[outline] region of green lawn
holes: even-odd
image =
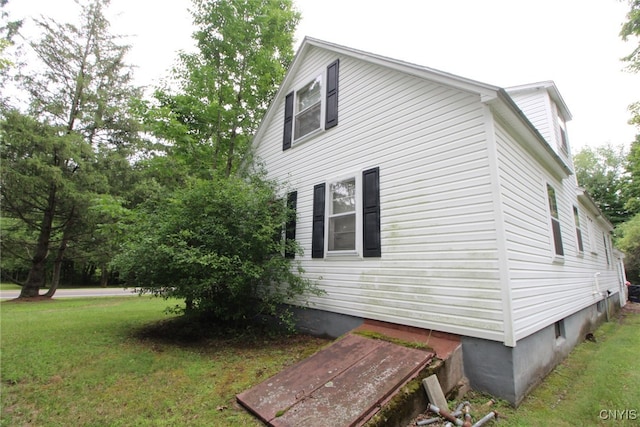
[[[170,317],[162,313],[169,302],[148,297],[122,297],[116,298],[70,299],[26,303],[0,302],[1,335],[0,339],[2,387],[0,425],[65,426],[69,425],[88,426],[252,426],[261,424],[235,403],[235,395],[316,351],[327,341],[308,337],[270,338],[254,334],[242,339],[227,335],[194,342],[155,338],[139,333],[142,326]]]
[[[594,333],[597,342],[586,341],[576,347],[566,360],[555,369],[523,402],[516,411],[501,401],[492,407],[506,417],[491,425],[508,426],[554,427],[573,426],[640,426],[640,313],[624,315],[604,324]],[[482,403],[488,401],[489,396],[471,395],[475,407],[482,408]],[[486,408],[476,415],[482,416],[490,410]]]
[[[20,286],[10,283],[0,283],[0,290],[6,290],[4,291],[13,290],[20,290],[21,288]]]
[[[273,338],[249,331],[239,336],[222,331],[205,339],[195,340],[203,332],[188,325],[168,326],[172,317],[162,313],[169,302],[148,297],[115,297],[87,299],[63,299],[39,302],[0,302],[1,340],[1,375],[0,426],[67,426],[260,426],[259,422],[236,404],[234,396],[325,346],[327,341],[304,336]],[[515,410],[501,401],[490,407],[504,416],[501,420],[486,425],[513,426],[631,426],[640,425],[640,314],[631,314],[605,324],[595,332],[596,342],[584,342]],[[491,409],[481,407],[490,397],[472,392],[469,397],[476,420]]]

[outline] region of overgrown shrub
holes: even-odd
[[[284,253],[301,253],[296,241],[283,239],[283,226],[294,213],[282,198],[277,198],[277,185],[258,177],[247,179],[231,177],[226,179],[191,181],[187,187],[168,198],[165,205],[143,215],[131,232],[124,250],[113,262],[128,286],[139,288],[142,293],[149,293],[165,297],[176,297],[185,299],[187,310],[209,315],[221,321],[248,321],[262,314],[277,315],[280,304],[303,295],[321,293],[315,284],[301,275],[302,271],[298,263],[284,256]]]

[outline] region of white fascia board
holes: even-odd
[[[594,215],[596,219],[603,223],[609,231],[613,231],[614,227],[607,217],[603,213],[597,205],[593,199],[585,189],[581,187],[576,187],[576,194],[578,201]]]

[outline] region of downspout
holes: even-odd
[[[595,288],[593,292],[593,295],[597,295],[600,294],[599,285],[599,277],[601,273],[600,272],[596,272],[594,275],[594,286]]]

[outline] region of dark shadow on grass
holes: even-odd
[[[222,345],[235,348],[261,348],[308,339],[308,336],[295,333],[279,325],[267,321],[239,322],[233,323],[220,321],[204,315],[185,315],[155,322],[132,330],[132,336],[136,339],[146,342],[183,347],[195,347],[204,350],[213,350]]]

